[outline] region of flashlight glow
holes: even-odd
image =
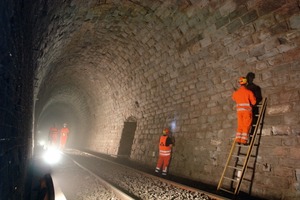
[[[176,121],[175,120],[171,122],[171,129],[173,132],[176,128]]]

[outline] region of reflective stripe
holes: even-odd
[[[240,103],[242,104],[237,104],[237,106],[250,106],[248,107],[252,106],[248,103]]]
[[[242,133],[241,135],[241,139],[248,140],[248,134],[246,133]]]
[[[251,111],[252,110],[251,107],[249,108],[237,108],[237,111]]]
[[[241,136],[242,133],[237,132],[236,135],[236,139],[241,139],[242,135]]]
[[[158,152],[163,153],[171,153],[171,150],[161,150]]]
[[[172,154],[168,153],[161,153],[158,155],[163,156],[170,156]]]
[[[171,155],[171,150],[160,150],[159,153],[159,155],[163,156],[167,156]]]

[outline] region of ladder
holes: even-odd
[[[259,113],[252,118],[257,117],[256,122],[252,126],[251,134],[249,135],[250,141],[249,145],[238,144],[234,141],[231,148],[230,152],[218,185],[217,190],[221,190],[234,195],[238,195],[240,190],[241,184],[244,179],[250,181],[244,177],[247,169],[251,167],[248,166],[250,157],[255,159],[254,164],[255,165],[257,152],[256,151],[256,155],[252,155],[253,146],[259,146],[259,139],[261,135],[262,123],[263,118],[265,113],[266,107],[267,98],[263,98],[262,102],[257,105]],[[227,184],[227,188],[224,187],[224,180]],[[232,174],[229,178],[227,174]],[[260,133],[257,134],[259,129],[260,129]],[[257,139],[258,143],[255,143]],[[252,168],[253,170],[255,166],[253,166]],[[229,185],[229,190],[228,188]]]

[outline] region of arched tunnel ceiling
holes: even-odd
[[[119,136],[116,131],[127,118],[148,115],[153,116],[157,114],[152,108],[156,106],[159,113],[171,111],[175,105],[177,110],[185,110],[184,105],[180,103],[181,94],[176,84],[196,84],[199,74],[206,72],[212,77],[215,69],[202,69],[205,63],[200,60],[205,57],[207,65],[213,65],[218,68],[228,61],[216,63],[215,56],[220,60],[226,55],[219,54],[221,46],[217,45],[211,49],[211,55],[205,49],[196,55],[187,52],[199,51],[197,41],[201,40],[206,33],[206,26],[196,26],[191,30],[187,24],[182,26],[182,20],[193,24],[202,22],[204,15],[213,14],[194,11],[193,20],[188,20],[190,13],[185,8],[189,5],[182,3],[183,7],[176,1],[165,2],[160,0],[155,3],[146,0],[144,4],[131,1],[111,1],[103,4],[96,1],[82,2],[84,1],[73,1],[57,2],[49,6],[47,15],[36,28],[40,31],[45,30],[41,33],[39,52],[37,56],[36,91],[37,98],[36,107],[36,117],[40,117],[42,113],[47,112],[47,108],[57,101],[64,102],[75,109],[74,113],[78,113],[78,118],[82,119],[80,127],[92,126],[89,129],[96,130],[105,127],[107,123],[113,121],[111,133],[115,133],[111,141],[118,140]],[[223,89],[224,85],[218,81],[219,85],[213,84],[213,80],[208,80],[200,83],[202,88],[214,87],[219,91]],[[229,67],[224,70],[224,81],[229,80],[239,72]],[[244,63],[236,60],[233,64],[236,68]],[[86,112],[79,112],[83,104]],[[171,97],[176,103],[172,106]],[[61,96],[61,90],[67,91]],[[189,76],[181,76],[188,72]],[[202,9],[200,3],[198,9]]]
[[[295,0],[205,0],[201,1],[191,0],[151,0],[147,1],[131,0],[90,0],[62,0],[45,1],[41,0],[37,8],[44,8],[38,11],[34,32],[36,33],[34,44],[36,67],[35,100],[35,122],[44,124],[45,119],[57,118],[64,120],[59,115],[66,117],[71,122],[72,134],[78,136],[74,144],[107,154],[117,154],[124,122],[133,121],[137,124],[129,158],[152,166],[156,158],[153,153],[157,152],[157,140],[162,128],[175,124],[176,148],[172,162],[173,170],[181,176],[194,178],[215,184],[222,166],[226,159],[225,155],[234,136],[236,124],[234,103],[231,99],[237,77],[253,71],[256,75],[255,84],[260,85],[264,97],[268,98],[268,108],[263,135],[265,142],[262,148],[262,158],[276,166],[278,171],[288,166],[291,170],[289,174],[294,174],[297,169],[294,164],[299,159],[298,148],[299,144],[284,144],[279,137],[286,138],[286,141],[296,141],[299,136],[299,103],[299,88],[297,82],[299,75],[299,19],[299,2]],[[286,179],[286,175],[278,174],[273,180],[286,180],[286,185],[291,185],[291,179]],[[256,173],[262,183],[268,176],[265,171]],[[279,149],[276,154],[269,153],[275,144]],[[265,185],[256,185],[261,194],[266,190],[259,190]],[[293,158],[284,158],[289,156],[289,152],[294,152]],[[287,193],[295,188],[285,187]],[[278,186],[274,185],[274,193]]]
[[[159,62],[168,62],[157,57],[168,57],[176,52],[176,45],[172,40],[172,25],[169,20],[163,21],[149,8],[127,1],[120,3],[99,4],[91,3],[87,6],[81,1],[69,1],[70,4],[66,3],[49,9],[48,24],[40,45],[41,50],[38,58],[37,83],[36,117],[42,117],[53,104],[62,103],[71,104],[74,113],[78,114],[80,119],[84,119],[81,127],[86,127],[94,121],[90,116],[97,115],[96,108],[109,107],[104,113],[113,111],[121,115],[118,105],[123,102],[135,106],[132,102],[137,102],[142,88],[149,84],[155,77],[162,76],[160,83],[153,83],[159,85],[166,81],[163,76],[169,69],[164,70],[160,69]],[[170,52],[160,52],[161,47],[166,45],[171,46]],[[81,112],[84,104],[84,112]]]

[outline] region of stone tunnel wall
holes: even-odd
[[[263,97],[268,97],[268,105],[255,173],[252,195],[273,199],[299,199],[300,168],[299,139],[300,130],[299,111],[299,88],[298,83],[300,72],[300,24],[299,1],[295,0],[214,0],[212,1],[90,1],[89,3],[78,1],[57,2],[49,6],[44,25],[39,27],[37,33],[42,35],[39,55],[37,57],[39,69],[37,75],[40,80],[46,80],[40,86],[40,108],[52,96],[43,97],[43,93],[58,88],[60,84],[76,84],[90,98],[88,105],[89,114],[83,114],[92,125],[86,131],[85,148],[109,154],[117,154],[118,147],[124,121],[131,116],[137,120],[137,128],[131,154],[132,159],[154,168],[157,157],[157,143],[162,130],[166,126],[175,126],[173,131],[176,141],[169,173],[214,185],[218,184],[235,133],[236,123],[235,108],[231,96],[238,77],[252,71],[256,76],[254,82],[261,87]],[[56,86],[47,85],[47,80],[58,81]],[[68,78],[68,83],[61,79],[62,75]],[[74,102],[72,106],[80,106]]]
[[[20,1],[1,1],[0,4],[0,199],[25,199],[24,195],[25,185],[25,180],[27,165],[32,153],[32,131],[33,85],[33,71],[31,60],[31,39],[30,41],[31,30],[28,23],[30,14],[28,7]]]

